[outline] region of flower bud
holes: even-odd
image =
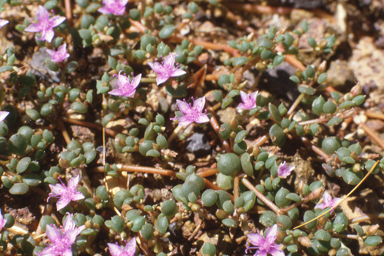
[[[327,62],[325,60],[319,65],[318,69],[318,73],[324,73],[326,69]]]
[[[319,45],[319,48],[324,49],[326,46],[328,42],[327,40],[323,40],[319,43],[318,47]]]
[[[261,72],[265,70],[267,67],[266,65],[260,62],[258,62],[255,66],[256,69]]]
[[[308,197],[309,197],[309,201],[310,200],[316,199],[320,197],[323,191],[323,188],[321,187],[314,189],[310,194]]]
[[[361,165],[359,163],[355,163],[357,164],[354,164],[353,168],[353,172],[357,173],[357,172],[361,171]]]
[[[372,225],[367,229],[366,234],[366,235],[370,236],[375,234],[379,228],[379,225],[377,224],[373,225]]]
[[[299,241],[302,246],[307,247],[311,247],[312,244],[309,238],[305,236],[306,237],[299,237],[298,241]]]
[[[360,84],[358,83],[353,87],[352,88],[350,92],[353,96],[356,96],[361,94],[362,90],[362,88]]]

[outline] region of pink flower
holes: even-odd
[[[0,19],[0,28],[4,26],[10,22],[7,20]]]
[[[68,182],[68,187],[67,187],[63,184],[61,180],[60,181],[62,184],[49,185],[51,189],[52,193],[49,193],[49,197],[48,197],[47,201],[52,197],[60,198],[57,202],[57,209],[58,211],[62,209],[70,203],[70,201],[75,201],[80,200],[85,198],[83,194],[82,193],[77,191],[77,186],[79,182],[80,176],[78,176],[71,178]]]
[[[46,50],[47,52],[51,57],[51,61],[55,63],[62,62],[62,61],[70,56],[67,52],[67,44],[65,43],[59,47],[57,51],[52,50],[48,49]]]
[[[247,247],[246,251],[246,254],[249,249],[257,249],[256,254],[255,252],[254,256],[266,256],[269,254],[268,253],[273,256],[285,256],[285,254],[282,248],[284,246],[276,244],[275,242],[277,235],[277,226],[275,223],[272,227],[267,230],[265,238],[261,235],[258,233],[248,234],[248,238],[252,245],[256,246],[254,247]]]
[[[121,70],[118,75],[117,82],[117,88],[116,88],[109,92],[109,94],[117,96],[123,96],[133,98],[135,94],[137,86],[139,85],[141,78],[142,75],[140,74],[135,77],[133,77],[131,82],[130,82],[128,77],[121,75]]]
[[[331,196],[326,190],[323,194],[323,202],[319,203],[315,206],[315,208],[322,209],[328,208],[328,207],[332,208],[337,205],[341,200],[341,198],[334,198],[333,200]],[[332,209],[331,213],[333,211]]]
[[[7,221],[8,220],[4,219],[3,215],[1,213],[1,208],[0,210],[0,232],[2,230],[5,225]]]
[[[156,62],[148,62],[148,64],[157,75],[156,81],[158,86],[159,85],[165,82],[170,77],[177,77],[186,74],[186,71],[185,71],[181,69],[175,68],[175,55],[174,53],[170,53],[164,60],[162,63]]]
[[[135,255],[136,247],[136,240],[137,239],[133,238],[126,244],[125,248],[123,248],[117,245],[118,244],[108,243],[108,244],[110,252],[112,256],[133,256]]]
[[[64,222],[64,228],[60,229],[56,227],[48,225],[46,227],[46,232],[47,236],[52,244],[49,245],[36,255],[43,256],[52,256],[54,255],[69,256],[73,255],[72,250],[72,246],[75,242],[76,238],[86,227],[83,225],[76,229],[75,223],[72,218],[72,214],[68,214]]]
[[[256,107],[256,100],[258,93],[258,91],[254,92],[250,94],[248,94],[244,93],[246,92],[240,91],[240,95],[243,102],[238,105],[237,109],[251,109]]]
[[[103,0],[103,2],[104,6],[98,9],[99,12],[105,14],[111,14],[118,15],[123,15],[125,11],[125,7],[129,0]]]
[[[194,122],[199,123],[204,123],[209,122],[209,119],[206,113],[202,113],[205,103],[205,97],[202,97],[194,101],[192,96],[193,103],[193,107],[184,100],[185,101],[177,100],[176,101],[179,108],[179,109],[183,115],[182,117],[179,117],[171,118],[171,120],[179,119],[179,125],[182,126],[187,126],[192,123]]]
[[[293,166],[288,166],[285,160],[278,168],[277,171],[278,176],[282,178],[287,178],[291,173],[295,167]]]
[[[58,26],[65,21],[66,18],[64,17],[59,16],[55,16],[50,19],[49,18],[49,13],[45,7],[39,5],[36,15],[39,22],[31,24],[26,28],[25,27],[25,31],[30,32],[41,32],[41,38],[35,38],[38,40],[46,41],[51,42],[54,36],[54,33],[53,28]]]
[[[0,122],[4,121],[7,116],[8,116],[9,112],[5,111],[0,111]]]

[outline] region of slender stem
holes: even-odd
[[[366,111],[364,112],[366,113],[364,113],[367,117],[372,118],[384,120],[384,114],[380,113],[376,113],[372,111],[368,111],[370,110]]]
[[[384,213],[380,213],[376,214],[368,214],[358,217],[352,219],[351,222],[352,223],[366,222],[369,221],[376,219],[383,219],[384,217]]]
[[[98,129],[96,130],[102,131],[103,127],[102,125],[94,123],[83,121],[81,120],[71,119],[65,116],[64,116],[62,117],[61,117],[64,122],[70,123],[72,124],[84,126],[89,128]],[[114,137],[117,135],[117,132],[111,129],[107,128],[105,128],[105,131],[109,136]]]
[[[364,123],[363,122],[360,126],[367,134],[371,139],[375,141],[378,145],[384,149],[384,143],[376,133]]]
[[[185,128],[179,125],[173,130],[173,131],[171,135],[170,136],[167,141],[168,145],[170,145],[170,144],[175,138],[179,132],[183,129],[185,129]]]
[[[198,172],[196,174],[202,177],[206,177],[211,176],[217,173],[219,173],[219,170],[216,168],[208,168],[210,169],[206,169]]]
[[[301,137],[301,139],[306,146],[308,147],[317,154],[323,158],[325,162],[328,162],[331,158],[331,156],[327,155],[323,150],[314,145],[305,137]]]
[[[237,174],[234,178],[234,188],[233,186],[234,192],[234,201],[236,201],[239,196],[239,188],[240,178]]]
[[[72,15],[71,0],[64,0],[65,10],[66,20],[71,28],[72,24],[73,26]]]
[[[219,134],[219,131],[220,127],[215,116],[213,114],[211,118],[210,117],[210,122],[212,126],[212,127],[218,136],[221,141],[224,148],[226,152],[232,152],[232,151],[229,144],[227,140],[222,139]]]
[[[250,190],[254,192],[257,198],[258,198],[273,211],[278,215],[281,215],[285,213],[277,206],[265,196],[251,184],[251,182],[245,178],[242,178],[242,183]]]
[[[378,165],[379,161],[377,161],[371,168],[367,174],[365,176],[350,192],[344,197],[334,206],[325,212],[322,213],[322,214],[311,220],[293,228],[293,230],[301,227],[306,225],[311,222],[316,220],[322,217],[328,213],[332,211],[336,208],[346,199],[364,182],[376,167]]]
[[[143,77],[145,78],[141,78],[140,83],[155,83],[156,82],[156,78],[151,78]]]
[[[58,124],[64,138],[64,139],[68,145],[70,143],[71,139],[67,131],[63,122],[59,117],[58,120]]]

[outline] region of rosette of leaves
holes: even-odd
[[[363,179],[364,175],[364,169],[366,173],[371,169],[375,162],[374,160],[370,159],[366,159],[361,156],[362,152],[362,149],[359,143],[357,143],[350,145],[349,141],[344,140],[342,141],[334,137],[329,137],[324,139],[322,143],[322,148],[327,154],[332,154],[330,159],[327,163],[321,164],[326,173],[332,177],[335,176],[342,178],[345,182],[351,185],[356,185]],[[379,165],[378,164],[372,172],[374,174],[376,174],[384,167]],[[383,158],[381,161],[384,162]]]
[[[12,194],[24,194],[28,192],[30,186],[37,186],[44,180],[39,173],[40,168],[40,164],[38,161],[44,157],[46,147],[55,140],[52,133],[48,130],[40,131],[35,131],[31,128],[27,126],[21,126],[17,133],[12,135],[7,142],[6,137],[0,137],[0,140],[3,145],[2,150],[3,150],[2,154],[7,155],[12,153],[21,157],[19,158],[13,158],[5,165],[9,170],[11,174],[3,175],[1,179],[5,187],[9,188],[9,192]],[[1,127],[4,128],[4,122]],[[6,136],[6,133],[2,134]],[[2,168],[2,174],[4,171]]]
[[[59,164],[61,168],[76,167],[78,167],[83,164],[88,164],[94,160],[96,156],[96,152],[95,148],[93,144],[89,142],[86,142],[82,144],[76,140],[73,139],[70,143],[68,143],[66,151],[62,151],[60,154]]]
[[[153,118],[152,113],[146,111],[146,118],[141,118],[138,123],[145,126],[144,135],[142,140],[138,137],[139,133],[139,129],[133,128],[129,131],[129,135],[119,134],[116,136],[114,145],[116,150],[120,153],[128,153],[139,152],[142,156],[151,157],[161,157],[167,160],[172,159],[171,156],[166,154],[164,150],[168,148],[168,143],[166,137],[162,134],[165,130],[165,119],[161,114],[157,114],[155,118],[155,122],[150,122]]]

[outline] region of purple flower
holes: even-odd
[[[4,121],[7,116],[8,116],[9,112],[5,111],[0,111],[0,122]]]
[[[7,221],[8,220],[4,219],[3,215],[1,213],[1,208],[0,210],[0,232],[2,230],[5,225]]]
[[[46,227],[46,232],[47,236],[52,244],[49,245],[36,255],[43,256],[55,256],[53,255],[69,256],[73,255],[72,252],[72,246],[75,241],[77,236],[86,228],[84,224],[78,228],[76,228],[75,223],[72,218],[72,214],[68,214],[64,222],[64,228],[60,229],[56,227],[48,225]]]
[[[36,15],[39,22],[31,24],[26,28],[25,27],[25,31],[30,32],[41,32],[41,38],[35,38],[38,40],[46,41],[51,42],[54,36],[54,33],[53,28],[58,26],[62,23],[63,23],[66,18],[64,17],[59,16],[55,16],[50,19],[49,18],[49,13],[45,7],[41,6],[39,6],[37,10],[37,11]]]
[[[108,243],[108,244],[110,252],[112,256],[131,256],[135,255],[136,247],[136,240],[137,239],[133,238],[126,244],[125,248],[123,248],[117,245],[118,244]]]
[[[104,6],[98,9],[99,12],[105,14],[111,14],[118,15],[123,15],[125,11],[125,7],[129,0],[103,0],[103,2]]]
[[[319,203],[315,206],[315,208],[324,209],[329,207],[331,208],[337,205],[341,200],[341,198],[334,198],[333,200],[331,196],[326,190],[323,194],[323,202]],[[331,213],[333,211],[332,209]]]
[[[57,51],[52,50],[48,49],[46,50],[47,52],[51,57],[51,61],[55,63],[57,63],[62,62],[62,61],[70,56],[67,52],[67,44],[65,43],[59,47]]]
[[[4,26],[10,22],[7,20],[0,19],[0,28]]]
[[[71,178],[68,182],[68,187],[67,187],[63,184],[61,180],[60,181],[62,184],[49,185],[51,189],[52,193],[49,193],[49,197],[48,197],[47,201],[52,197],[60,198],[57,202],[57,209],[58,211],[62,209],[72,201],[75,201],[80,200],[85,198],[83,194],[82,193],[77,191],[77,186],[79,182],[80,176],[78,176]]]
[[[277,170],[277,173],[280,178],[287,178],[291,173],[295,167],[293,166],[288,166],[285,160],[283,163],[283,164],[280,165]]]
[[[118,75],[117,82],[117,88],[116,88],[109,92],[109,94],[117,96],[123,96],[133,98],[135,94],[137,86],[139,85],[141,78],[142,75],[140,74],[135,77],[133,77],[131,82],[130,82],[128,77],[125,76],[120,74],[122,72],[120,71]]]
[[[194,122],[199,123],[204,123],[209,122],[209,119],[206,113],[202,113],[203,109],[205,105],[205,97],[200,98],[195,101],[192,96],[193,103],[193,107],[185,101],[177,100],[176,101],[179,108],[179,109],[183,115],[184,116],[180,117],[171,118],[171,120],[179,119],[179,125],[182,126],[187,126],[192,123]]]
[[[237,109],[251,109],[256,107],[256,100],[258,93],[258,91],[254,92],[250,94],[248,94],[244,93],[246,92],[240,91],[240,95],[243,102],[238,105]]]
[[[148,62],[148,64],[152,69],[152,70],[156,72],[157,76],[156,81],[158,86],[159,85],[163,83],[170,77],[177,77],[186,74],[186,71],[179,69],[174,66],[175,64],[175,55],[174,53],[170,53],[164,60],[162,63],[156,62]]]
[[[248,238],[251,244],[255,246],[256,247],[247,247],[246,251],[246,254],[249,249],[257,249],[256,254],[255,252],[254,256],[266,256],[269,254],[268,253],[273,256],[285,256],[285,254],[282,248],[284,246],[276,244],[275,242],[277,235],[277,226],[275,223],[270,229],[269,227],[266,233],[265,238],[261,235],[258,233],[248,234]]]

